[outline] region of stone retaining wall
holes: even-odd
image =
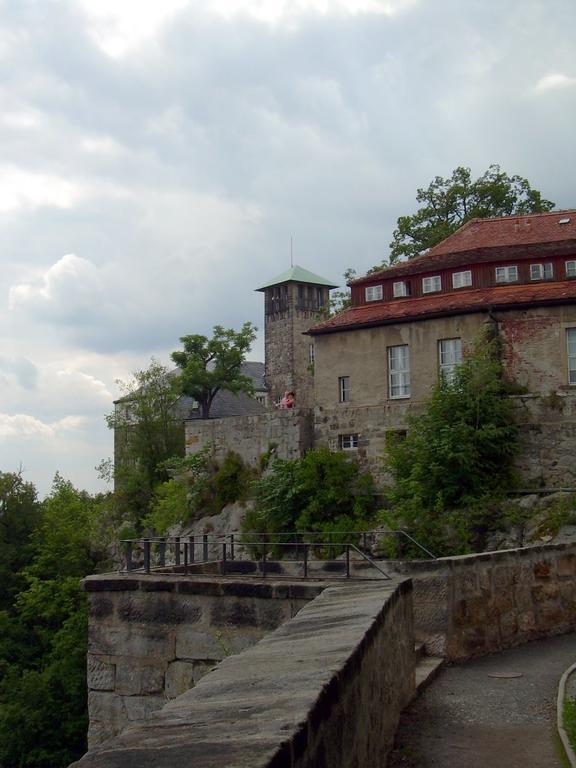
[[[290,410],[271,410],[259,415],[230,417],[224,419],[190,420],[185,423],[186,454],[196,453],[208,445],[212,445],[213,457],[220,462],[230,450],[241,455],[244,461],[253,466],[258,466],[262,455],[270,452],[271,457],[286,459],[300,458],[313,444],[312,411],[304,408],[297,408]]]
[[[385,765],[402,709],[414,695],[414,654],[410,581],[351,584],[327,588],[292,619],[245,652],[225,659],[212,673],[204,677],[196,687],[171,702],[146,723],[130,728],[100,749],[93,750],[75,765],[79,768],[165,768],[190,765],[199,768],[351,768]]]
[[[311,584],[270,583],[264,584],[206,577],[152,576],[124,576],[116,575],[89,576],[83,583],[88,595],[90,612],[88,658],[89,748],[118,733],[128,724],[146,719],[172,699],[192,687],[224,658],[256,643],[265,635],[292,617],[322,590],[322,586]]]
[[[429,653],[445,656],[448,661],[458,661],[498,651],[536,639],[576,630],[576,545],[546,545],[541,546],[402,564],[397,567],[403,573],[411,576],[414,588],[414,608],[416,638],[425,642]]]

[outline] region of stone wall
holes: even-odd
[[[89,747],[93,746],[118,733],[129,723],[145,720],[167,702],[193,686],[226,656],[240,652],[289,619],[323,588],[313,584],[261,584],[205,577],[99,575],[88,577],[83,583],[88,595],[90,612],[88,658]]]
[[[171,702],[148,723],[130,728],[99,750],[92,751],[74,765],[83,768],[172,768],[178,765],[193,765],[197,768],[241,768],[355,768],[359,766],[385,766],[401,711],[414,695],[414,656],[410,581],[352,584],[329,588],[300,611],[298,615],[251,648],[224,661],[191,690]]]
[[[273,449],[274,458],[293,459],[302,456],[312,445],[313,436],[312,411],[302,408],[296,408],[291,410],[271,410],[261,415],[232,417],[223,419],[193,420],[186,422],[186,454],[195,453],[201,450],[207,445],[212,445],[215,459],[221,461],[229,450],[240,454],[244,461],[254,466],[259,465],[261,455]]]
[[[414,610],[416,638],[425,642],[429,653],[445,656],[448,661],[458,661],[498,651],[536,639],[576,630],[576,545],[548,545],[542,546],[402,564],[400,571],[412,577],[414,590]]]

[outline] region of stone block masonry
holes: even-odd
[[[146,722],[131,728],[74,764],[78,768],[232,768],[348,768],[385,766],[401,711],[414,695],[414,655],[410,580],[356,584],[328,587],[293,618],[246,651],[226,659],[194,688],[173,700]]]
[[[265,635],[287,621],[320,592],[323,586],[311,584],[265,583],[205,577],[154,576],[150,575],[126,576],[116,575],[89,576],[83,583],[88,595],[90,616],[87,666],[88,670],[89,744],[91,748],[123,730],[128,724],[145,720],[166,703],[194,686],[223,659],[256,643]]]
[[[537,639],[576,630],[576,545],[548,545],[403,564],[397,567],[403,573],[412,577],[414,589],[414,614],[416,638],[425,642],[429,653],[445,656],[448,661],[460,661],[498,651]]]

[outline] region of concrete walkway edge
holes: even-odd
[[[571,675],[576,673],[576,662],[566,670],[561,677],[558,689],[557,704],[557,725],[558,731],[562,745],[571,768],[576,768],[576,755],[571,745],[566,731],[563,724],[564,711],[564,704],[566,696],[566,692],[567,682]]]

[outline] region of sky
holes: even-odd
[[[183,334],[209,333],[215,324],[238,328],[247,320],[263,328],[263,299],[253,289],[289,268],[291,236],[294,262],[339,284],[348,266],[361,274],[386,257],[397,217],[416,212],[416,189],[464,164],[479,176],[493,163],[524,177],[560,208],[575,207],[576,129],[576,3],[569,0],[89,0],[0,0],[0,471],[19,471],[45,495],[57,470],[81,489],[106,490],[94,467],[113,452],[113,440],[104,418],[131,373],[147,367],[152,357],[167,365]],[[263,359],[262,333],[249,359]]]

